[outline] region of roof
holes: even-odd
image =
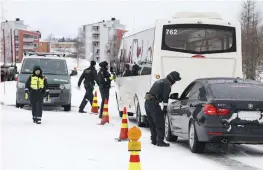
[[[43,59],[52,59],[65,60],[65,58],[61,57],[56,57],[52,55],[42,56],[34,55],[30,55],[32,56],[25,56],[24,59],[31,59],[29,58],[33,59],[37,59],[35,58],[40,59],[38,58]]]
[[[147,30],[153,29],[155,27],[153,23],[152,25],[145,26],[137,29],[131,30],[128,31],[124,33],[124,37],[123,38],[129,37],[129,36],[143,32]]]
[[[213,84],[228,83],[234,83],[235,80],[237,80],[237,83],[255,84],[262,84],[261,82],[254,80],[246,79],[230,77],[210,77],[206,78],[203,78],[194,80],[197,81],[202,82],[209,85],[209,84]]]

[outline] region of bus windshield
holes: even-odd
[[[174,25],[163,25],[163,31],[162,50],[175,51],[187,53],[206,54],[217,53],[232,52],[236,52],[236,35],[234,27],[230,27],[214,25],[198,24],[178,24]]]

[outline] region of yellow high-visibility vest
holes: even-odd
[[[44,78],[42,78],[35,76],[31,76],[31,80],[30,87],[35,90],[36,90],[44,88]]]

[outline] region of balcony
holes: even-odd
[[[98,36],[94,36],[93,34],[92,39],[92,41],[95,42],[99,42],[100,41],[100,37]]]
[[[31,38],[23,38],[23,42],[34,42],[34,38],[33,37]]]
[[[93,26],[92,29],[92,33],[95,34],[99,34],[100,31],[99,26]]]

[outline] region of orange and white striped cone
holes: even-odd
[[[97,96],[97,92],[96,90],[93,98],[93,99],[91,111],[91,114],[96,114],[97,116],[98,112],[98,103]]]
[[[125,141],[129,140],[128,137],[128,121],[127,110],[125,106],[124,108],[122,118],[122,122],[121,126],[120,135],[118,139],[116,140],[121,141]]]
[[[141,170],[140,158],[139,154],[140,153],[136,151],[132,151],[130,155],[129,168],[128,170]]]
[[[108,99],[105,99],[103,110],[103,112],[101,122],[99,125],[103,125],[107,123],[109,123],[109,119],[108,106]]]

